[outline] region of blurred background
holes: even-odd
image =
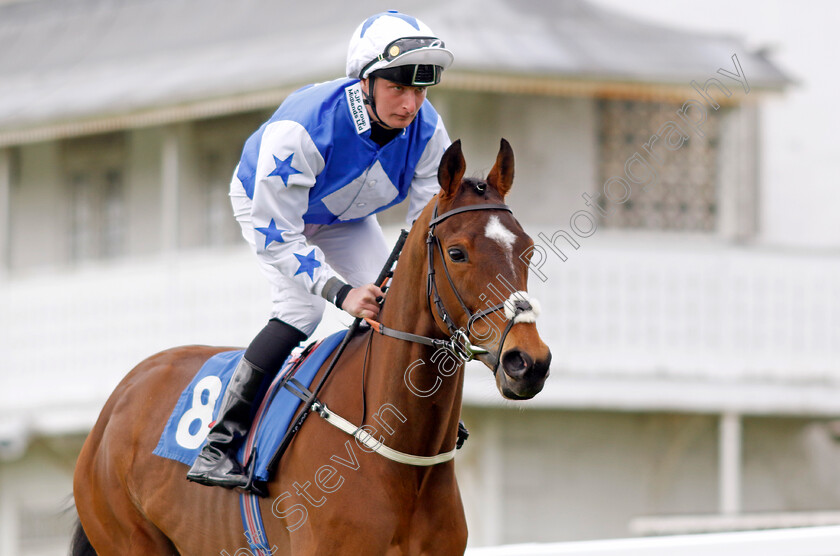
[[[372,2],[243,0],[0,0],[0,556],[64,555],[73,515],[70,498],[75,457],[111,390],[133,366],[156,351],[185,343],[244,346],[264,324],[270,309],[266,284],[231,215],[226,191],[243,143],[289,93],[305,84],[341,77],[349,35],[364,17],[392,7],[419,17],[444,39],[457,61],[428,96],[443,117],[452,138],[462,138],[470,175],[485,176],[504,136],[516,152],[516,178],[509,202],[538,247],[529,288],[544,308],[537,327],[555,355],[546,389],[530,403],[503,402],[485,366],[467,366],[463,417],[473,434],[456,461],[473,546],[840,524],[840,218],[840,154],[838,146],[836,35],[840,5],[829,1],[764,1],[487,0]],[[404,205],[379,217],[390,239],[404,226]],[[330,309],[316,336],[339,329],[351,320]]]

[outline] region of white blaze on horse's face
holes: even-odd
[[[502,224],[498,216],[494,215],[489,218],[485,230],[485,234],[488,238],[493,240],[500,244],[505,251],[506,257],[510,266],[513,270],[513,246],[517,238],[517,236]]]

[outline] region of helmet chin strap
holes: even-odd
[[[371,75],[368,78],[368,93],[363,90],[364,104],[369,106],[377,124],[388,130],[395,129],[385,123],[379,115],[376,108],[374,97],[374,90],[375,76]]]

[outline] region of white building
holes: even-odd
[[[788,219],[807,224],[815,199],[780,210],[778,177],[766,175],[768,152],[761,107],[783,105],[791,80],[771,62],[736,36],[709,35],[640,21],[583,1],[473,0],[454,3],[435,1],[398,6],[429,23],[456,54],[456,64],[429,95],[454,138],[462,138],[471,174],[487,172],[503,135],[517,153],[516,181],[510,203],[539,248],[530,289],[544,305],[539,329],[555,355],[546,391],[527,404],[503,403],[484,367],[468,368],[464,415],[473,435],[457,461],[474,546],[527,541],[557,541],[667,532],[837,522],[840,494],[834,471],[840,463],[840,311],[840,232],[831,242],[779,242]],[[154,351],[185,343],[244,345],[266,321],[267,288],[234,224],[225,192],[243,141],[297,86],[342,75],[345,44],[359,19],[384,7],[366,0],[347,13],[338,1],[298,4],[253,0],[222,0],[68,1],[32,0],[0,4],[0,374],[0,555],[62,554],[69,517],[56,513],[69,496],[75,455],[108,394],[129,369]],[[405,212],[397,209],[380,218],[395,237]],[[684,144],[672,133],[673,151],[663,148],[669,121],[687,134]],[[320,330],[333,330],[348,320],[333,311]],[[644,191],[637,182],[656,174]]]

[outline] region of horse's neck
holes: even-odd
[[[452,449],[457,430],[463,386],[463,374],[460,369],[454,374],[449,373],[456,358],[447,354],[435,354],[435,349],[424,345],[374,334],[375,345],[371,354],[367,392],[368,406],[372,411],[389,403],[406,418],[388,443],[396,449],[420,455],[432,455]],[[424,295],[426,291],[426,251],[423,234],[415,234],[409,238],[400,258],[395,276],[381,315],[381,323],[388,328],[436,338],[445,338],[435,323]]]

